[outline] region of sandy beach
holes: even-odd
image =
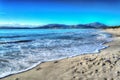
[[[42,63],[36,67],[28,71],[21,73],[9,76],[2,79],[0,79],[1,80],[120,80],[120,28],[115,28],[117,29],[108,29],[102,30],[112,34],[113,34],[113,41],[109,43],[108,43],[104,45],[108,45],[109,47],[105,49],[100,51],[100,53],[95,54],[91,54],[81,55],[76,57],[63,59],[62,60],[54,61],[53,61]]]

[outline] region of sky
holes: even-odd
[[[120,25],[120,0],[0,0],[0,24],[20,24],[37,25],[54,24],[85,24],[95,22],[100,22],[109,25]]]

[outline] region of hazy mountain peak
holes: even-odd
[[[95,22],[87,24],[87,26],[92,26],[98,28],[106,27],[108,26],[104,24],[99,22]]]

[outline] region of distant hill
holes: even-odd
[[[75,29],[88,28],[105,28],[109,27],[104,24],[97,22],[93,23],[85,24],[71,25],[59,24],[51,24],[40,26],[33,26],[35,27],[25,26],[26,27],[22,26],[22,28],[20,25],[16,27],[14,26],[15,27],[11,26],[0,26],[0,29]]]
[[[95,28],[106,28],[108,26],[99,22],[93,22],[95,23],[86,24],[87,26],[91,26]]]
[[[42,26],[36,27],[38,29],[73,29],[86,28],[104,28],[108,27],[104,24],[98,22],[94,22],[96,23],[85,24],[71,25],[57,24],[50,24]]]
[[[69,25],[59,24],[49,24],[47,25],[40,26],[38,27],[34,27],[37,29],[67,29],[71,27]]]

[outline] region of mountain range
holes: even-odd
[[[86,28],[98,28],[96,29],[101,28],[107,28],[108,26],[102,23],[96,22],[93,23],[85,24],[72,25],[58,24],[51,24],[40,26],[35,26],[33,27],[25,25],[25,26],[21,25],[17,26],[19,25],[16,26],[14,25],[10,25],[0,26],[0,29],[73,29]]]

